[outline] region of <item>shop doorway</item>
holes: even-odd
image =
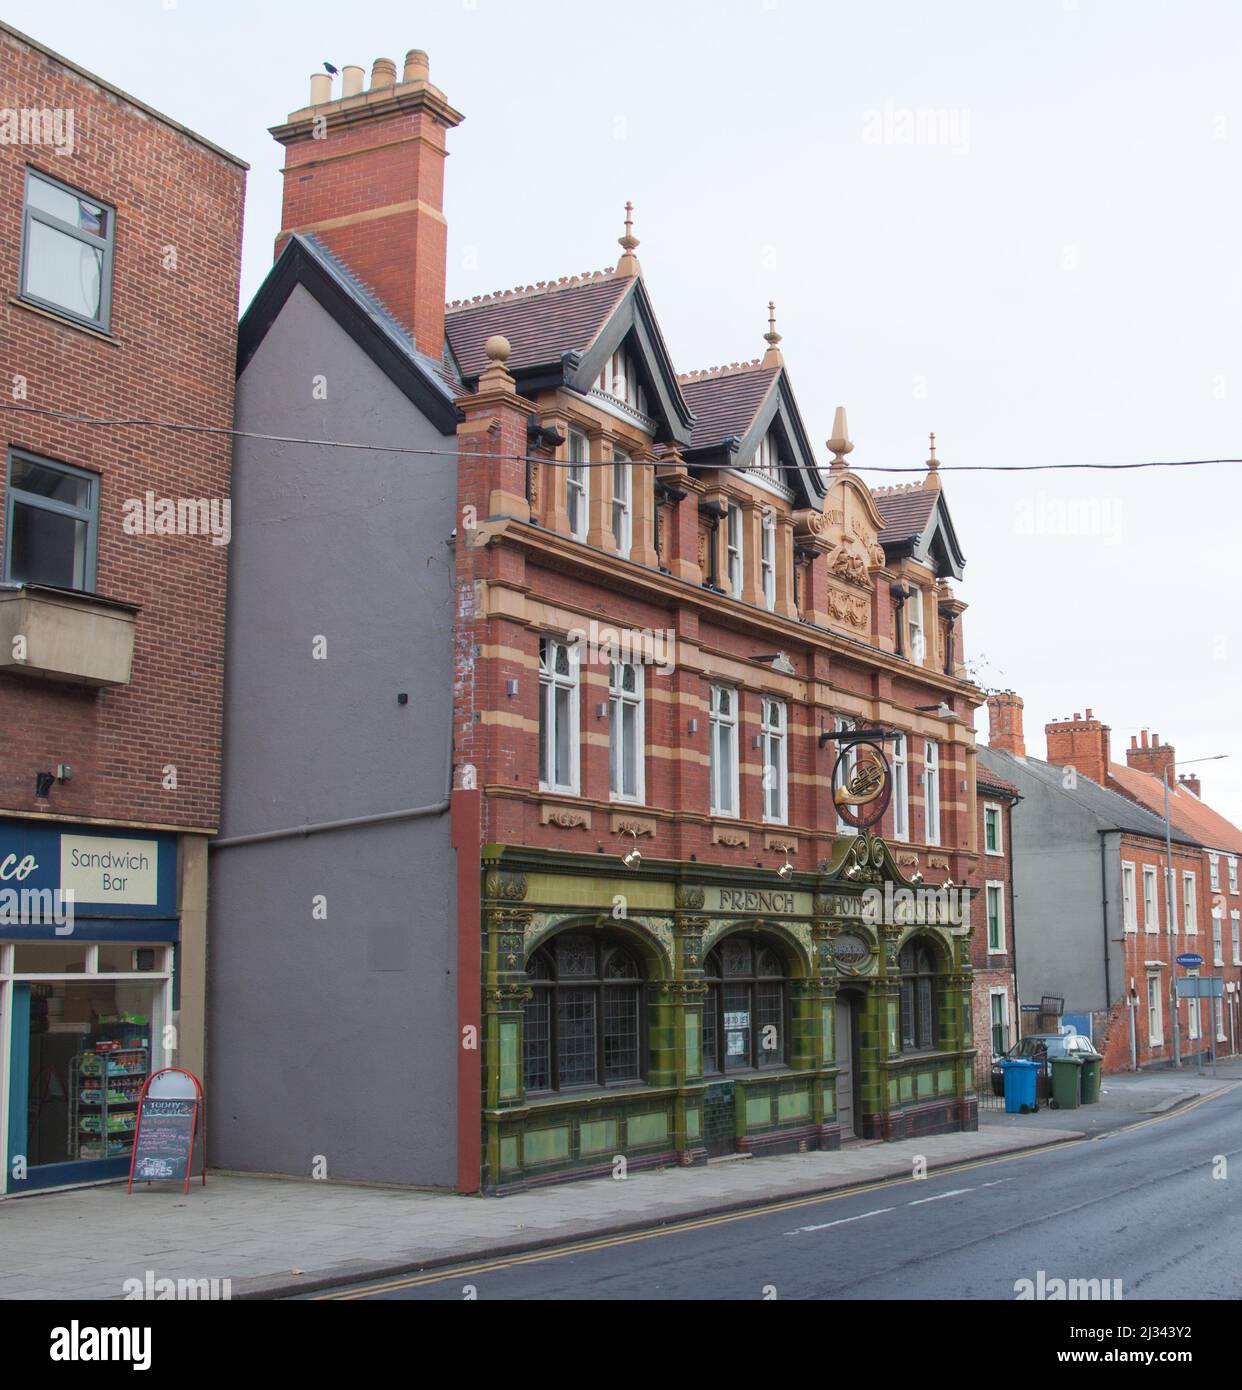
[[[837,1083],[837,1117],[843,1141],[857,1136],[860,1110],[859,1039],[859,1020],[862,998],[854,991],[838,993],[835,1009],[835,1054],[838,1066]]]

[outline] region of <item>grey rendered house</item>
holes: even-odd
[[[1165,1060],[1169,982],[1178,943],[1167,934],[1162,884],[1166,830],[1162,819],[1073,769],[994,747],[978,747],[979,764],[1015,785],[1023,797],[1021,814],[1013,817],[1011,853],[1016,917],[1022,926],[1016,934],[1016,965],[1024,1000],[1031,1004],[1046,995],[1063,997],[1065,1015],[1087,1015],[1095,1047],[1104,1052],[1106,1072]],[[1175,865],[1194,849],[1193,842],[1174,828],[1172,836]]]
[[[426,1185],[452,1185],[455,1159],[456,895],[448,816],[452,699],[453,553],[456,471],[454,387],[439,361],[418,352],[410,335],[314,236],[291,236],[240,325],[236,427],[248,434],[349,441],[378,447],[367,451],[239,438],[234,466],[221,832],[211,856],[208,1063],[210,1162],[226,1168]]]

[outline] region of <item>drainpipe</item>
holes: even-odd
[[[1012,829],[1012,815],[1014,807],[1024,798],[1018,794],[1008,805],[1006,811],[1006,828],[1009,863],[1009,927],[1015,1008],[1017,1016],[1014,1021],[1014,1030],[1015,1042],[1020,1035],[1021,1021],[1021,996],[1018,979],[1016,915],[1013,856],[1014,844]]]
[[[1106,1019],[1111,1012],[1111,982],[1109,952],[1108,921],[1107,856],[1107,844],[1106,837],[1110,832],[1106,830],[1100,830],[1100,852],[1102,907],[1102,925],[1104,956],[1105,1012]]]
[[[1129,1035],[1131,1059],[1131,1071],[1138,1072],[1136,1022],[1133,993],[1127,989],[1127,1000],[1129,1015]]]

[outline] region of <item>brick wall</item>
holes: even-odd
[[[25,379],[26,405],[99,417],[152,417],[231,427],[244,169],[0,30],[0,108],[72,108],[75,140],[71,154],[12,144],[0,145],[0,401],[13,402],[15,377]],[[231,448],[227,438],[122,427],[93,427],[7,410],[0,417],[4,444],[99,474],[100,505],[96,592],[139,607],[131,685],[97,692],[26,678],[0,676],[0,808],[183,827],[212,827],[217,822],[227,548],[204,537],[125,535],[121,504],[152,489],[157,497],[228,498]],[[17,303],[25,166],[33,166],[117,209],[110,336],[92,334]],[[71,763],[74,779],[35,801],[35,771]],[[176,790],[161,786],[166,765],[177,768]]]

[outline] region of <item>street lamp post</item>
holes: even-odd
[[[1175,767],[1206,761],[1222,760],[1230,755],[1214,755],[1209,757],[1171,763],[1165,768],[1162,778],[1164,793],[1164,811],[1166,846],[1166,909],[1170,956],[1170,1002],[1173,1030],[1173,1064],[1177,1069],[1182,1066],[1181,1053],[1180,1018],[1176,988],[1177,970],[1177,955],[1174,882],[1171,841],[1170,796],[1170,778]],[[1211,1026],[1216,1027],[1213,1019]]]

